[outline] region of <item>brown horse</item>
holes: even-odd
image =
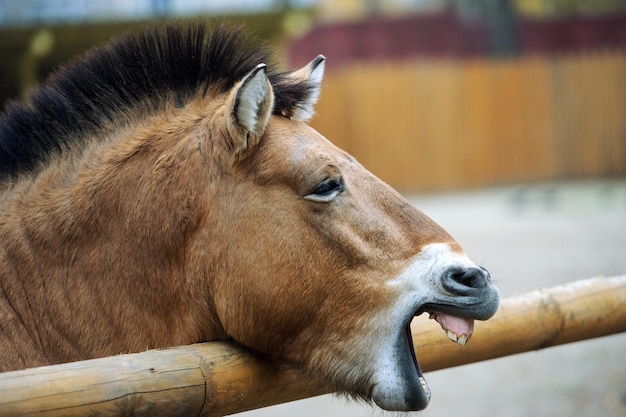
[[[233,340],[268,358],[305,368],[323,384],[391,410],[414,410],[426,407],[430,394],[413,352],[409,324],[415,315],[430,311],[453,339],[463,345],[472,333],[473,319],[488,319],[497,309],[499,296],[486,270],[472,263],[448,234],[383,182],[305,123],[313,114],[325,66],[321,55],[299,71],[278,73],[267,68],[268,52],[235,30],[196,23],[160,25],[116,40],[64,68],[31,93],[29,104],[10,103],[0,122],[0,370],[9,370],[204,341]]]

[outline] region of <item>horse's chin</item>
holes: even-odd
[[[404,327],[404,331],[399,332],[396,342],[393,347],[393,351],[389,358],[391,363],[385,364],[389,366],[372,390],[372,399],[376,405],[385,410],[392,411],[417,411],[425,409],[430,401],[431,391],[423,375],[416,356],[413,344],[413,340],[409,321]]]
[[[408,323],[404,328],[404,336],[406,348],[412,360],[412,364],[407,367],[415,372],[419,385],[413,383],[414,398],[413,401],[416,408],[412,408],[407,411],[415,411],[425,409],[429,402],[431,395],[431,390],[421,370],[415,351],[411,329],[411,323]]]

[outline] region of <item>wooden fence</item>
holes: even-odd
[[[0,417],[10,417],[22,415],[55,417],[60,416],[166,416],[170,417],[219,416],[330,392],[329,388],[317,385],[302,372],[258,359],[236,346],[223,342],[214,342],[51,366],[0,374]],[[425,372],[626,331],[626,276],[588,279],[505,299],[494,317],[486,322],[477,322],[474,334],[469,344],[463,349],[448,340],[437,324],[420,316],[411,325],[417,356]]]
[[[312,125],[332,141],[352,154],[371,171],[401,191],[409,192],[557,179],[617,176],[626,174],[626,53],[597,52],[563,57],[528,57],[498,61],[482,59],[463,61],[422,60],[398,63],[354,64],[328,73]]]

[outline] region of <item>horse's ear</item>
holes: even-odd
[[[274,99],[273,91],[266,74],[266,64],[259,64],[239,82],[234,86],[229,94],[228,103],[229,113],[227,121],[230,133],[234,142],[235,152],[241,157],[247,149],[254,148],[265,131],[273,109]]]
[[[322,55],[318,55],[314,60],[304,67],[289,74],[289,77],[297,81],[306,83],[308,87],[307,92],[301,101],[296,104],[292,110],[291,118],[305,122],[310,120],[314,114],[314,106],[317,102],[319,98],[325,67],[325,62],[326,58]]]

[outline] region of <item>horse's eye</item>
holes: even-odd
[[[328,178],[323,181],[309,194],[305,196],[305,198],[313,201],[320,202],[330,202],[338,195],[343,191],[344,187],[344,182],[342,177],[331,177],[333,178]]]

